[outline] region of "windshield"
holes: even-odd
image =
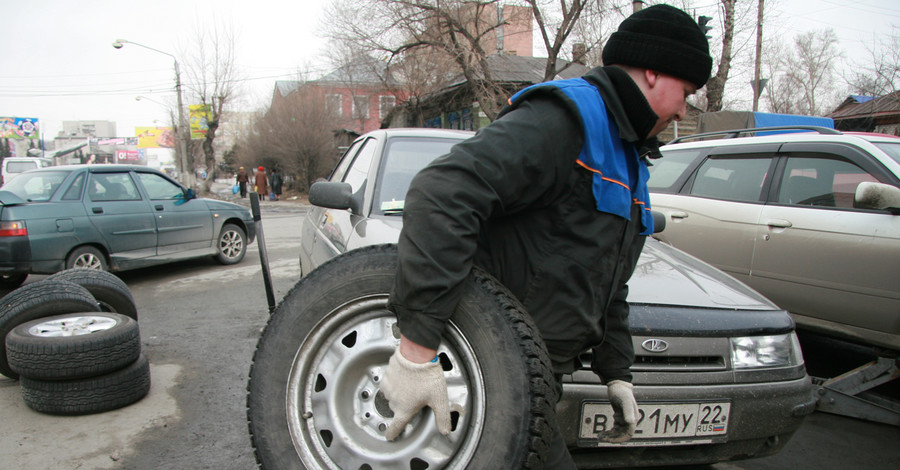
[[[394,137],[388,142],[380,174],[380,180],[376,188],[374,212],[382,214],[401,214],[404,207],[406,193],[414,175],[436,158],[445,154],[449,153],[451,147],[461,141],[456,139]]]
[[[46,201],[50,199],[70,172],[64,171],[52,171],[50,172],[45,172],[23,173],[3,186],[3,190],[11,192],[22,199],[31,202],[37,202]]]
[[[872,143],[883,151],[895,161],[900,163],[900,143],[874,142]]]

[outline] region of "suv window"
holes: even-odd
[[[656,190],[660,192],[677,192],[679,188],[674,187],[687,168],[697,157],[704,149],[691,149],[681,151],[665,152],[663,158],[652,160],[652,166],[648,167],[650,176],[648,182],[648,186],[650,190]]]
[[[772,162],[772,157],[750,157],[746,158],[709,158],[700,166],[690,191],[691,195],[702,196],[720,199],[745,202],[759,202],[761,191]]]
[[[856,187],[862,182],[877,182],[876,178],[854,164],[836,157],[794,157],[788,158],[781,181],[777,202],[782,204],[848,208],[854,208],[853,204]]]

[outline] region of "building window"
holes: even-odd
[[[379,96],[379,118],[384,119],[396,105],[396,97],[389,95],[387,96]]]
[[[355,119],[369,119],[369,100],[368,96],[353,96],[353,102],[352,117]]]
[[[325,97],[325,104],[326,112],[333,115],[338,117],[342,117],[342,102],[341,95],[337,94],[327,94]]]

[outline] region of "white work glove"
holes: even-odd
[[[608,390],[608,394],[614,413],[614,427],[610,430],[604,431],[600,433],[599,438],[602,442],[619,443],[627,441],[631,439],[634,433],[637,421],[638,411],[637,404],[633,392],[633,386],[631,383],[619,380],[614,380],[607,383]]]
[[[428,406],[433,410],[438,431],[447,436],[451,430],[451,422],[447,387],[440,362],[415,363],[403,357],[398,348],[391,357],[380,388],[389,402],[389,406],[394,413],[394,417],[385,434],[387,440],[392,441],[403,431],[409,422],[423,407]]]

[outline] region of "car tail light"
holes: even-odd
[[[0,237],[27,236],[27,229],[24,221],[8,221],[4,222],[0,222]]]

